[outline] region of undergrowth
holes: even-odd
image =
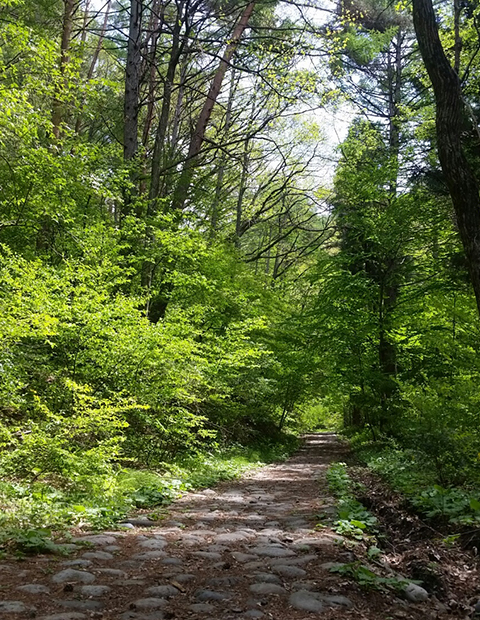
[[[344,463],[338,462],[332,464],[327,471],[327,481],[331,492],[337,499],[337,519],[334,523],[334,528],[337,533],[351,539],[362,540],[370,539],[374,542],[374,536],[377,532],[377,520],[355,497],[355,491],[358,485],[352,481],[347,471],[347,467]]]
[[[361,434],[350,441],[358,458],[383,478],[397,491],[406,497],[412,506],[421,514],[438,522],[460,526],[478,526],[480,522],[480,492],[475,481],[466,482],[461,486],[453,484],[439,484],[436,464],[430,460],[421,451],[402,447],[392,439],[378,442],[367,441]]]
[[[382,555],[382,551],[377,545],[377,541],[380,537],[377,518],[370,512],[356,499],[355,494],[362,492],[364,487],[350,478],[347,467],[345,463],[338,462],[332,464],[327,471],[327,480],[330,492],[337,498],[337,518],[332,525],[336,532],[349,540],[349,545],[355,545],[358,554],[362,554],[367,564],[373,563]],[[356,559],[354,562],[334,564],[329,570],[354,580],[365,590],[376,590],[383,591],[392,590],[400,593],[410,584],[419,582],[396,575],[382,576],[377,574],[373,568]]]
[[[291,438],[282,443],[257,445],[253,447],[234,446],[226,450],[180,458],[172,463],[162,463],[154,470],[123,468],[74,484],[67,480],[56,479],[29,481],[17,479],[3,480],[0,484],[0,551],[16,550],[22,553],[37,552],[65,552],[64,548],[54,543],[52,539],[74,527],[92,530],[111,528],[128,514],[138,510],[148,511],[155,510],[157,517],[159,507],[166,506],[183,492],[193,489],[206,488],[220,481],[237,478],[246,470],[286,458],[296,447],[296,441]]]
[[[358,562],[355,562],[333,566],[330,571],[352,579],[358,583],[364,590],[377,590],[381,591],[390,590],[401,592],[411,583],[422,583],[417,580],[404,579],[396,576],[386,577],[379,576],[367,566]]]

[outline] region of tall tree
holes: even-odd
[[[462,137],[464,129],[469,123],[469,114],[466,108],[459,76],[448,60],[440,39],[435,12],[431,0],[413,0],[413,19],[419,47],[433,88],[436,105],[436,132],[439,158],[455,211],[458,228],[467,260],[470,277],[476,299],[478,311],[480,314],[480,201],[478,180],[465,152]]]
[[[212,111],[218,97],[226,71],[243,35],[255,7],[256,0],[247,4],[230,38],[211,84],[204,104],[196,123],[185,162],[172,199],[172,209],[175,213],[182,209],[187,198],[196,162],[202,146],[205,134]]]
[[[75,15],[80,5],[80,0],[64,0],[64,8],[60,52],[59,69],[60,79],[56,89],[52,107],[52,116],[53,134],[57,140],[60,136],[60,130],[63,117],[63,111],[62,92],[65,88],[66,72],[69,61],[69,52]]]
[[[138,124],[140,103],[139,99],[140,91],[142,56],[141,52],[142,32],[143,0],[131,0],[130,4],[127,52],[125,71],[124,121],[123,145],[125,161],[129,161],[136,156],[138,149]]]

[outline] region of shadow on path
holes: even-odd
[[[304,620],[313,614],[326,618],[386,618],[383,598],[378,595],[366,596],[355,586],[328,571],[333,562],[348,562],[354,558],[341,544],[343,540],[327,527],[315,529],[318,522],[335,513],[334,502],[326,490],[325,471],[332,460],[343,460],[348,449],[331,433],[305,434],[303,444],[296,454],[285,462],[258,469],[235,481],[221,484],[214,488],[187,494],[169,506],[167,518],[154,527],[82,536],[74,540],[74,559],[64,560],[41,556],[27,563],[6,562],[0,566],[3,581],[0,619],[85,620],[92,618],[107,620],[241,620],[261,618],[268,620]],[[90,550],[79,547],[83,543],[90,543]]]

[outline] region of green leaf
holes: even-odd
[[[480,509],[480,501],[477,500],[473,498],[470,501],[470,508],[475,511],[479,511]]]

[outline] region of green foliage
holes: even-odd
[[[0,545],[7,543],[9,547],[13,547],[18,554],[58,553],[65,553],[65,549],[60,545],[54,543],[52,539],[52,534],[51,530],[45,528],[43,529],[29,529],[13,530],[9,531],[0,538]]]
[[[329,488],[330,491],[337,497],[343,498],[351,495],[352,482],[348,474],[346,464],[341,462],[331,464],[327,471],[326,477]]]
[[[437,477],[436,464],[430,457],[430,450],[427,454],[421,449],[402,449],[391,442],[381,445],[364,444],[357,438],[357,452],[360,458],[365,461],[372,470],[378,473],[383,477],[397,490],[404,494],[414,508],[427,517],[455,525],[474,525],[480,521],[480,505],[478,491],[474,488],[445,487],[434,483]]]
[[[338,519],[335,523],[335,530],[339,533],[358,540],[363,540],[366,534],[372,534],[376,532],[377,520],[361,503],[356,500],[350,498],[339,501],[337,509],[338,513]]]
[[[337,507],[337,519],[334,523],[334,528],[337,533],[356,540],[365,540],[371,535],[376,533],[377,529],[377,519],[354,497],[354,493],[356,486],[349,476],[346,464],[338,462],[332,464],[327,471],[327,480],[329,489],[338,500]]]
[[[368,567],[358,562],[353,562],[332,567],[330,571],[350,578],[357,582],[364,590],[378,590],[382,591],[393,590],[399,592],[403,590],[409,583],[422,583],[418,581],[406,580],[396,577],[381,577]]]
[[[334,252],[319,257],[315,271],[310,272],[310,282],[319,295],[308,311],[316,344],[323,354],[324,370],[323,400],[332,415],[339,409],[335,401],[342,405],[344,426],[380,447],[383,468],[412,487],[437,485],[446,488],[457,485],[473,488],[479,481],[478,391],[479,369],[478,320],[463,257],[444,196],[433,194],[430,186],[422,181],[398,182],[401,170],[383,129],[369,122],[355,121],[341,150],[342,156],[336,174],[333,202],[339,227],[338,243]]]
[[[450,523],[464,525],[475,525],[480,523],[480,504],[478,492],[470,492],[457,488],[445,488],[438,485],[434,485],[418,494],[411,496],[411,503],[422,513],[431,518],[439,518],[443,520],[448,520]]]
[[[138,135],[141,145],[132,161],[123,161],[125,41],[101,36],[103,15],[83,15],[84,4],[78,9],[67,54],[60,50],[64,3],[44,0],[2,0],[0,28],[0,415],[0,526],[13,533],[27,527],[33,546],[41,547],[42,531],[70,526],[107,527],[134,508],[158,508],[185,489],[235,477],[248,466],[292,449],[291,432],[350,427],[389,447],[375,456],[377,467],[409,489],[425,478],[424,494],[413,500],[428,514],[471,524],[477,521],[475,486],[479,479],[479,328],[465,264],[435,156],[432,107],[425,97],[424,73],[416,58],[406,9],[363,1],[358,11],[342,5],[332,23],[324,28],[338,88],[326,87],[322,70],[306,68],[305,57],[316,43],[288,18],[280,19],[270,6],[254,12],[253,21],[264,34],[252,37],[236,51],[242,66],[253,67],[259,78],[250,83],[233,70],[206,131],[210,146],[195,164],[192,188],[182,214],[170,211],[179,165],[186,155],[188,129],[194,122],[204,78],[189,73],[198,63],[196,46],[185,45],[173,77],[171,110],[155,110],[155,102],[168,103],[163,95],[174,23],[185,33],[186,16],[169,10],[154,70],[142,83]],[[315,152],[322,139],[317,123],[296,119],[298,101],[314,106],[335,100],[350,79],[363,104],[372,95],[376,104],[363,117],[381,119],[380,123],[355,119],[341,148],[332,191],[317,187]],[[338,528],[359,539],[376,529],[371,517],[355,499],[347,470],[338,465],[329,472],[330,486],[340,499]],[[466,98],[478,102],[475,9],[466,7],[461,21],[462,39],[472,58],[464,77]],[[225,33],[225,15],[206,10],[192,36],[206,41],[199,54],[217,53],[224,42],[210,33]],[[161,197],[153,203],[148,192],[159,119],[167,121],[160,159]],[[106,31],[128,32],[128,12],[113,2]],[[441,17],[446,48],[454,49],[448,15]],[[472,162],[478,158],[469,125],[463,134]],[[52,109],[61,108],[60,127],[52,126]],[[154,19],[146,6],[144,24]],[[465,483],[465,495],[451,487]]]
[[[335,402],[335,398],[327,397],[319,401],[308,402],[300,409],[298,417],[300,430],[304,432],[313,431],[336,431],[340,429],[342,425],[342,402]]]
[[[296,447],[296,442],[286,437],[284,443],[266,444],[248,448],[237,446],[226,451],[194,456],[163,464],[161,471],[131,469],[111,470],[101,476],[97,473],[74,484],[68,475],[61,489],[56,479],[49,483],[37,481],[33,483],[5,482],[0,483],[0,545],[6,549],[17,549],[22,552],[46,552],[63,553],[62,545],[52,541],[52,532],[59,533],[70,527],[93,529],[103,529],[113,527],[130,512],[140,508],[154,510],[156,519],[162,517],[162,508],[185,491],[197,488],[208,487],[222,480],[234,479],[253,467],[284,458]]]

